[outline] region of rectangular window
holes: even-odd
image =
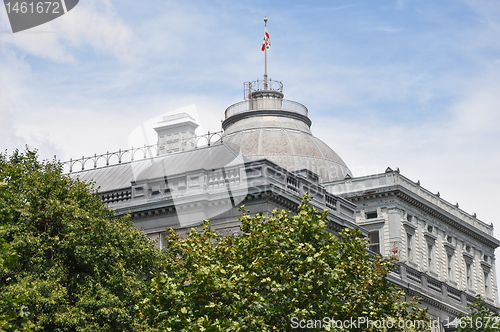
[[[380,240],[379,231],[377,230],[378,231],[373,231],[369,232],[369,241],[370,239],[369,249],[377,254],[380,254]]]
[[[377,212],[375,211],[373,212],[367,212],[366,215],[366,219],[376,219],[377,217]]]
[[[471,288],[472,286],[472,278],[471,269],[471,265],[470,263],[466,263],[466,281],[467,287]]]
[[[453,255],[449,254],[447,254],[447,270],[448,280],[452,280],[453,278]]]
[[[433,246],[432,244],[428,244],[427,253],[428,269],[429,271],[433,271]]]
[[[484,290],[485,296],[488,296],[489,289],[488,285],[489,287],[489,274],[488,272],[484,272]]]
[[[167,244],[167,242],[165,238],[165,234],[164,233],[160,233],[159,236],[159,248],[162,249],[166,248]]]
[[[412,262],[413,260],[413,235],[409,233],[407,233],[407,255],[408,261]]]

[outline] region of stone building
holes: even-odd
[[[434,194],[422,187],[419,182],[414,182],[400,174],[399,170],[386,169],[385,173],[355,178],[348,176],[344,179],[323,184],[327,191],[343,197],[356,205],[356,223],[368,231],[371,250],[386,256],[395,254],[400,261],[397,276],[410,295],[418,295],[430,309],[430,315],[443,321],[464,311],[467,304],[473,301],[475,295],[480,294],[492,308],[498,306],[496,277],[495,272],[495,249],[500,245],[500,241],[493,237],[493,225],[485,223],[441,198],[439,193]]]
[[[83,180],[96,182],[104,201],[119,214],[130,212],[135,225],[163,246],[163,234],[168,227],[175,227],[180,234],[184,234],[192,227],[199,226],[204,219],[210,219],[214,228],[223,235],[236,235],[239,231],[237,206],[244,205],[251,213],[272,211],[275,207],[295,210],[303,194],[308,191],[313,197],[312,203],[320,209],[329,208],[329,231],[336,232],[345,227],[360,227],[364,235],[369,237],[371,251],[387,256],[394,255],[399,259],[397,270],[389,276],[390,280],[405,289],[410,294],[422,297],[422,305],[430,308],[430,315],[443,322],[466,310],[466,306],[477,293],[484,296],[492,308],[498,306],[494,251],[500,244],[493,236],[493,227],[468,214],[400,174],[399,170],[387,169],[386,173],[356,178],[339,156],[326,144],[312,135],[308,110],[304,105],[284,99],[282,82],[266,80],[246,83],[246,100],[227,107],[223,124],[224,133],[206,134],[207,146],[199,147],[200,137],[193,136],[197,124],[186,114],[165,118],[157,125],[158,144],[137,149],[131,149],[69,162],[70,168],[80,165],[82,170],[70,174]],[[99,160],[106,160],[106,166],[97,167]],[[145,158],[135,160],[137,154],[143,154]],[[90,162],[95,168],[84,170]],[[119,163],[109,165],[114,157]],[[122,160],[127,154],[129,162]]]

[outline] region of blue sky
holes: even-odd
[[[81,0],[79,5],[67,14],[47,24],[16,34],[11,34],[5,10],[0,8],[0,145],[2,149],[36,147],[44,159],[55,155],[62,160],[126,148],[128,136],[135,127],[153,117],[192,104],[196,105],[203,129],[218,131],[225,108],[243,99],[243,82],[261,78],[263,73],[263,54],[260,50],[264,16],[269,17],[268,28],[272,42],[269,58],[269,76],[283,82],[285,97],[308,106],[314,134],[332,147],[345,161],[356,176],[383,172],[387,166],[400,167],[402,173],[452,203],[459,202],[461,208],[496,226],[496,235],[500,235],[496,192],[500,185],[499,125],[500,119],[500,2],[494,0],[304,1],[181,1]]]

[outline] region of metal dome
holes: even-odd
[[[251,89],[262,81],[246,83],[249,99],[230,106],[225,113],[226,118],[223,123],[224,133],[224,142],[237,145],[241,150],[242,154],[252,160],[267,159],[290,171],[295,171],[307,169],[317,174],[321,183],[344,179],[348,175],[353,175],[342,159],[326,144],[312,135],[310,128],[311,122],[308,116],[308,109],[301,104],[283,99],[281,82],[278,82],[278,89],[273,89],[271,84],[267,85],[265,90]]]

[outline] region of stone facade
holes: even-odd
[[[430,309],[430,314],[442,321],[466,311],[466,306],[478,294],[484,297],[492,308],[498,306],[494,251],[500,245],[500,241],[493,237],[493,226],[483,222],[442,199],[439,194],[434,194],[400,174],[399,170],[394,171],[388,167],[385,173],[356,178],[348,177],[344,180],[323,184],[328,192],[338,195],[356,204],[356,223],[368,231],[372,250],[385,256],[395,256],[399,262],[398,272],[393,276],[412,294],[420,296]]]

